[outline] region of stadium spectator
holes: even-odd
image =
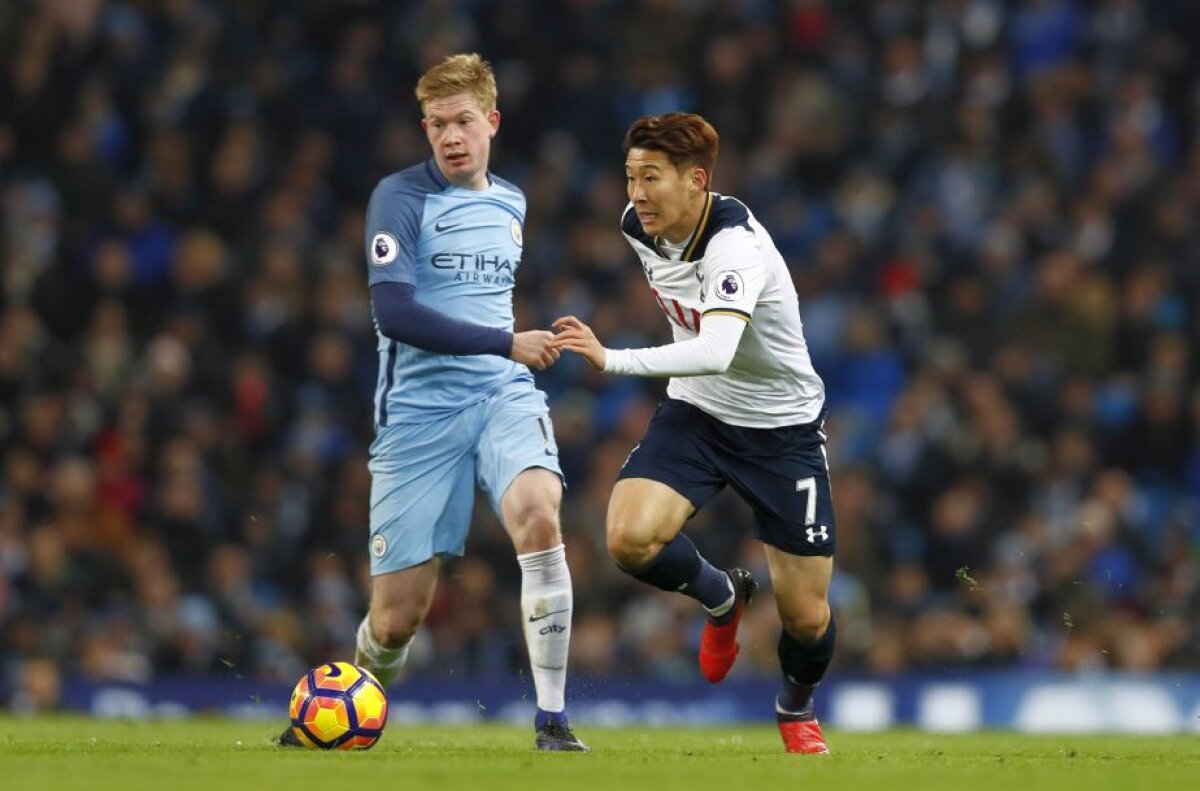
[[[54,705],[58,678],[225,672],[286,680],[347,646],[365,602],[363,486],[376,365],[360,255],[366,200],[378,178],[425,157],[408,84],[450,51],[477,50],[491,59],[514,112],[495,166],[529,194],[517,324],[532,327],[573,312],[615,346],[649,346],[669,340],[610,219],[621,211],[619,131],[646,109],[699,111],[728,129],[715,189],[744,197],[776,235],[795,282],[816,368],[832,375],[828,425],[843,558],[830,590],[843,645],[833,669],[885,672],[960,666],[1179,668],[1200,659],[1200,314],[1200,15],[1191,3],[1068,2],[792,3],[637,3],[636,15],[671,36],[647,41],[643,27],[611,24],[613,2],[439,3],[437,14],[378,0],[341,4],[47,2],[0,7],[0,692],[12,706]],[[660,386],[630,379],[605,380],[570,359],[543,374],[569,483],[563,506],[577,583],[575,661],[598,672],[660,672],[687,678],[700,618],[603,569],[603,506],[622,460],[643,431]],[[516,610],[520,583],[483,515],[467,552],[496,568],[437,604],[451,623],[480,605]],[[711,523],[688,529],[718,565],[754,562],[725,526],[751,524],[740,502],[717,498]],[[774,673],[770,596],[748,610],[737,674]],[[500,618],[455,656],[474,667],[524,664]],[[439,638],[419,635],[412,672],[438,674]]]

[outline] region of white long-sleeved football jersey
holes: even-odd
[[[769,428],[813,422],[824,407],[824,384],[812,366],[805,342],[796,291],[784,261],[767,232],[743,203],[732,197],[709,192],[699,225],[682,251],[661,244],[645,233],[631,203],[622,217],[622,231],[641,262],[654,298],[671,324],[675,343],[697,338],[703,317],[718,315],[735,316],[747,322],[729,368],[721,374],[671,377],[667,391],[670,397],[688,402],[729,425]],[[647,356],[648,350],[616,350],[621,360],[613,370],[661,376],[671,371]]]

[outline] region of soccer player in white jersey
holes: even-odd
[[[681,530],[687,519],[727,484],[753,507],[755,536],[763,542],[782,629],[777,650],[784,679],[774,707],[787,752],[821,754],[829,751],[814,713],[813,692],[832,659],[836,631],[828,601],[835,528],[823,434],[824,387],[808,356],[794,287],[785,264],[766,230],[739,200],[710,191],[710,182],[718,151],[718,134],[706,120],[695,114],[673,113],[636,120],[624,141],[629,204],[622,217],[622,231],[641,261],[653,297],[671,324],[675,342],[650,349],[606,349],[576,316],[557,319],[555,347],[582,355],[598,371],[672,379],[642,442],[630,453],[612,493],[607,516],[608,549],[621,569],[650,585],[696,598],[708,612],[699,652],[700,669],[710,682],[722,680],[737,656],[736,628],[758,585],[746,569],[719,570],[703,558]]]
[[[521,610],[537,700],[535,745],[539,750],[587,751],[568,725],[564,696],[573,599],[559,523],[562,478],[545,396],[536,388],[528,365],[542,370],[559,358],[548,330],[513,332],[512,290],[522,250],[526,200],[521,190],[488,171],[490,144],[500,125],[492,68],[476,54],[453,55],[427,71],[415,87],[432,158],[383,179],[373,192],[367,214],[365,241],[372,308],[377,330],[380,367],[375,406],[376,432],[368,463],[372,476],[369,544],[372,584],[369,612],[357,630],[356,662],[373,672],[385,688],[400,674],[413,636],[430,610],[442,557],[463,554],[477,486],[482,488],[511,538],[522,573]],[[296,741],[289,728],[278,741]]]

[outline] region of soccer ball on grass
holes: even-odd
[[[368,670],[347,662],[331,662],[314,668],[301,677],[292,693],[289,710],[293,731],[303,745],[314,749],[369,749],[378,741],[386,724],[388,705],[384,689]]]

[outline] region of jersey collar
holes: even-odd
[[[451,186],[449,181],[445,177],[436,163],[435,158],[431,157],[426,161],[426,169],[431,179],[443,190],[447,189]]]
[[[426,169],[431,179],[443,190],[449,189],[455,185],[448,181],[438,166],[434,157],[429,157],[426,162]],[[492,187],[495,183],[490,169],[485,172],[488,184],[488,188]]]
[[[705,202],[697,225],[693,232],[680,260],[684,262],[689,262],[693,261],[701,240],[704,236],[711,217],[713,202],[713,194],[710,190],[705,192]],[[661,256],[663,252],[656,236],[654,242],[656,250]]]

